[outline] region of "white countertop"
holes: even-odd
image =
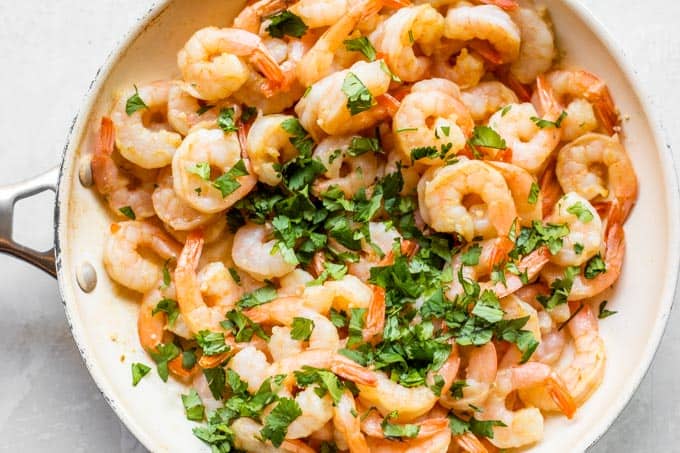
[[[151,4],[152,0],[64,0],[48,2],[36,0],[10,1],[0,1],[0,137],[0,185],[32,176],[57,164],[71,121],[98,67],[123,33]],[[25,452],[141,452],[146,451],[120,423],[97,389],[83,364],[70,334],[54,280],[36,269],[9,257],[0,255],[0,356],[4,360],[0,370],[0,451]],[[605,25],[626,53],[668,134],[667,140],[676,149],[675,156],[680,158],[680,31],[680,3],[669,0],[583,0]],[[680,311],[676,309],[652,367],[629,405],[611,429],[591,451],[596,452],[628,451],[633,452],[680,451]],[[47,249],[51,241],[51,198],[47,196],[26,204],[15,224],[17,238]]]

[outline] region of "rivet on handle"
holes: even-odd
[[[80,164],[79,173],[79,180],[82,186],[87,188],[92,187],[94,183],[92,170],[91,165],[91,160],[89,156],[85,156],[82,160]]]

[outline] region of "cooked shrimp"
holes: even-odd
[[[295,395],[295,401],[303,413],[293,421],[288,427],[286,438],[291,439],[305,438],[322,427],[333,418],[333,403],[329,394],[320,397],[316,392],[320,390],[318,386],[310,386]]]
[[[138,221],[127,221],[112,225],[111,234],[108,238],[104,247],[103,262],[109,276],[118,283],[126,287],[142,293],[148,292],[161,278],[161,264],[139,252],[143,249],[150,249],[159,257],[164,260],[178,257],[180,250],[180,246],[159,228],[151,224]]]
[[[434,147],[439,152],[443,147],[450,148],[446,154],[452,156],[465,147],[467,138],[471,135],[474,123],[466,107],[460,100],[460,91],[454,83],[444,79],[432,79],[420,81],[414,84],[410,92],[403,100],[393,119],[393,130],[395,131],[397,148],[401,153],[402,159],[407,162],[411,162],[411,153],[414,148]],[[417,162],[429,165],[442,162],[446,156],[421,158]]]
[[[512,90],[502,83],[497,81],[488,81],[463,91],[461,94],[461,99],[469,111],[474,121],[478,123],[485,123],[491,115],[501,110],[506,106],[519,102],[516,94]]]
[[[348,98],[342,89],[344,81],[351,74],[359,80],[366,88],[374,100],[387,92],[391,78],[381,67],[381,60],[369,63],[360,61],[347,70],[334,73],[314,84],[305,97],[301,98],[295,108],[301,124],[312,136],[316,141],[320,141],[325,135],[345,135],[355,133],[371,127],[386,116],[386,110],[380,106],[376,105],[353,116],[347,106]]]
[[[280,374],[287,375],[306,366],[328,369],[342,378],[368,387],[375,386],[378,382],[376,373],[361,366],[346,357],[328,350],[318,349],[309,349],[297,355],[283,359],[272,364],[268,372],[269,377]]]
[[[482,411],[475,416],[482,420],[498,420],[504,423],[504,427],[497,426],[493,427],[494,437],[489,439],[492,444],[500,448],[515,448],[530,444],[541,439],[543,434],[543,417],[539,409],[531,407],[513,411],[506,407],[506,398],[512,391],[533,386],[539,384],[544,384],[563,412],[570,415],[574,412],[573,402],[567,390],[549,366],[534,362],[530,362],[516,367],[508,368],[499,371],[491,391]]]
[[[153,207],[159,218],[173,229],[181,231],[191,230],[211,222],[215,219],[213,215],[205,214],[194,209],[180,198],[176,194],[173,187],[173,179],[171,167],[166,167],[160,171],[156,185],[152,197]]]
[[[121,95],[111,114],[111,118],[115,126],[116,146],[123,157],[138,166],[147,169],[164,167],[170,163],[176,150],[182,141],[180,134],[170,130],[170,126],[166,123],[169,90],[173,83],[169,81],[160,81],[127,90]],[[130,114],[125,111],[128,100],[134,95],[138,96],[146,106]]]
[[[243,8],[239,14],[234,18],[233,25],[234,28],[242,29],[254,34],[259,34],[263,19],[267,16],[275,13],[286,8],[286,0],[259,0]]]
[[[541,128],[530,118],[537,118],[538,114],[532,104],[528,103],[521,104],[509,104],[510,108],[495,113],[489,120],[489,126],[497,132],[505,141],[507,145],[512,151],[512,163],[526,170],[535,175],[539,173],[545,166],[549,157],[560,141],[560,129],[556,127],[549,127]],[[556,119],[559,113],[550,115],[547,119],[552,121]]]
[[[455,41],[444,42],[437,49],[432,57],[433,63],[431,70],[434,76],[451,80],[455,83],[462,89],[468,89],[476,86],[483,77],[486,72],[485,63],[484,59],[476,52],[471,49],[464,47],[462,43]]]
[[[291,328],[284,326],[274,326],[270,337],[269,346],[269,351],[275,361],[279,361],[289,357],[293,357],[303,351],[303,346],[302,341],[294,340],[291,336]]]
[[[132,175],[127,175],[116,163],[112,157],[114,149],[114,128],[113,123],[108,117],[102,117],[100,129],[91,162],[91,169],[95,185],[99,193],[106,198],[111,209],[118,215],[124,215],[120,209],[129,207],[137,218],[142,219],[155,215],[151,200],[151,192],[152,188],[148,185],[134,185]]]
[[[510,12],[510,16],[520,29],[521,41],[518,58],[510,65],[510,72],[513,78],[524,84],[531,84],[538,75],[547,71],[551,66],[556,54],[553,32],[547,22],[537,10],[531,6],[525,5],[515,10]]]
[[[249,418],[243,417],[234,421],[230,427],[234,434],[234,446],[239,449],[249,452],[258,453],[281,453],[285,452],[306,453],[312,453],[315,451],[303,443],[295,440],[283,440],[280,448],[276,448],[269,442],[263,442],[260,432],[263,428],[261,424]]]
[[[236,28],[228,28],[206,27],[196,32],[187,42],[184,47],[178,54],[178,65],[187,84],[185,89],[193,96],[202,100],[213,101],[227,98],[241,87],[248,79],[251,69],[241,58],[245,58],[254,66],[265,75],[274,87],[283,83],[284,76],[280,67],[269,53],[258,35]]]
[[[368,445],[371,452],[378,453],[440,453],[447,452],[452,438],[450,428],[447,426],[436,431],[432,436],[424,437],[417,437],[413,439],[404,439],[396,440],[373,438],[368,438]]]
[[[308,27],[313,28],[329,27],[341,20],[343,16],[347,13],[349,2],[348,0],[300,0],[290,7],[288,10],[302,19],[302,20]]]
[[[562,266],[578,266],[586,262],[599,252],[603,232],[602,223],[597,212],[587,200],[574,192],[569,192],[559,200],[553,213],[546,221],[556,224],[566,224],[569,229],[569,234],[562,238],[563,246],[557,253],[551,257],[551,261]]]
[[[213,291],[218,291],[218,288],[210,288],[210,280],[205,277],[203,283],[196,272],[199,262],[204,243],[200,229],[191,233],[188,237],[178,261],[174,274],[177,294],[177,300],[181,315],[192,333],[195,334],[202,330],[220,331],[224,330],[220,324],[225,318],[226,312],[233,307],[235,302],[241,294],[240,289],[223,266],[222,266],[220,279],[226,284],[226,293],[219,293],[219,297],[212,301],[214,305],[210,306],[204,297],[203,293],[208,287]],[[206,282],[207,286],[202,284]]]
[[[242,349],[233,355],[227,364],[226,368],[230,369],[237,373],[242,380],[247,383],[249,392],[256,393],[265,379],[267,379],[267,372],[270,365],[265,354],[261,351],[257,350],[254,346],[247,346]]]
[[[339,402],[335,405],[334,412],[333,423],[335,428],[342,436],[347,444],[348,448],[351,453],[370,453],[365,437],[361,431],[361,424],[353,395],[349,390],[345,390],[342,395]]]
[[[539,191],[534,200],[531,199],[532,190],[538,190],[538,185],[535,179],[529,172],[518,166],[501,162],[490,161],[487,163],[502,174],[505,180],[514,200],[520,225],[529,226],[533,221],[542,219],[542,199]]]
[[[244,158],[243,163],[248,174],[231,178],[239,185],[231,192],[224,195],[214,184],[210,178],[213,172],[217,172],[218,177],[230,172],[242,159],[241,147],[237,135],[233,133],[225,133],[219,129],[199,129],[192,132],[186,137],[172,160],[173,186],[176,194],[184,201],[198,211],[205,213],[214,213],[225,210],[247,194],[255,186],[257,179],[252,173],[248,159]],[[208,165],[211,170],[208,180],[198,174],[196,169]]]
[[[167,115],[168,123],[178,132],[185,137],[188,134],[190,129],[199,123],[205,121],[216,121],[219,110],[217,106],[202,106],[198,99],[188,93],[183,85],[179,83],[173,83],[169,89],[167,107]]]
[[[307,289],[307,285],[311,283],[315,278],[305,270],[297,268],[288,274],[279,279],[279,287],[276,292],[280,296],[293,296],[302,297]]]
[[[493,344],[491,342],[479,347],[473,346],[466,348],[468,352],[468,364],[465,373],[465,384],[462,390],[462,398],[457,398],[448,392],[443,392],[438,402],[444,407],[458,411],[467,412],[471,410],[471,406],[479,407],[484,403],[495,380],[497,369],[497,359],[496,350]]]
[[[565,364],[558,363],[557,372],[573,399],[576,407],[581,406],[600,385],[604,375],[606,356],[604,343],[599,335],[598,322],[590,307],[586,305],[568,322],[567,327],[572,338],[574,353],[572,359]],[[549,397],[545,387],[540,385],[520,390],[520,397],[525,402],[546,411],[555,411],[560,410]]]
[[[383,7],[385,0],[358,0],[336,21],[331,25],[302,58],[297,68],[297,78],[303,86],[311,86],[320,80],[330,75],[333,69],[333,62],[335,54],[343,45],[344,41],[348,38],[361,19],[376,13]]]
[[[622,220],[626,219],[637,197],[637,178],[631,161],[623,145],[619,142],[618,137],[611,137],[604,135],[591,133],[582,136],[560,149],[557,159],[556,174],[562,189],[566,192],[575,192],[590,201],[599,199],[616,200],[622,209]]]
[[[287,121],[295,118],[288,115],[275,114],[262,116],[255,120],[248,133],[246,148],[253,170],[260,181],[272,186],[278,185],[281,181],[280,166],[298,155],[297,151],[290,141],[291,135],[283,129],[282,124]]]
[[[486,163],[476,160],[463,160],[455,164],[439,168],[431,168],[421,179],[418,186],[418,195],[420,203],[420,212],[424,220],[436,231],[458,233],[468,241],[476,236],[473,219],[464,203],[467,195],[475,194],[487,205],[489,218],[498,235],[507,234],[517,215],[512,195],[502,175]]]
[[[421,438],[429,437],[436,434],[444,428],[449,426],[449,422],[447,418],[443,417],[428,417],[423,420],[416,421],[412,424],[419,427],[419,431],[416,437]],[[386,419],[374,411],[370,411],[363,419],[361,423],[361,430],[368,436],[374,438],[386,438],[382,426],[382,425],[385,420]]]
[[[321,141],[314,151],[313,156],[324,164],[326,170],[321,178],[317,178],[313,186],[314,193],[321,194],[335,186],[339,187],[343,192],[346,198],[351,198],[361,189],[371,185],[378,175],[378,161],[374,152],[369,151],[357,156],[348,155],[348,151],[355,140],[361,137],[343,136],[332,136]]]
[[[614,129],[618,122],[618,115],[612,98],[605,82],[594,74],[583,70],[556,70],[545,75],[545,80],[547,84],[553,91],[558,102],[568,114],[564,119],[562,125],[564,141],[571,141],[586,133],[594,131],[599,127],[610,136],[614,133]]]
[[[508,63],[516,60],[520,52],[520,30],[507,13],[499,7],[494,5],[481,5],[473,6],[463,5],[450,8],[447,13],[445,22],[444,37],[454,40],[466,42],[486,59],[494,64]]]
[[[427,56],[431,55],[438,44],[444,31],[444,19],[435,8],[428,4],[421,4],[402,8],[380,23],[374,31],[370,34],[369,38],[377,51],[384,55],[385,62],[396,76],[405,81],[416,81],[422,79],[430,67],[431,61]],[[416,52],[415,46],[425,55],[419,56]]]
[[[372,386],[356,383],[360,391],[358,398],[368,406],[375,406],[380,413],[384,416],[397,412],[394,422],[401,423],[409,422],[426,413],[432,409],[439,399],[428,386],[424,385],[413,387],[405,387],[393,381],[384,372],[370,372],[375,376],[376,384]],[[435,372],[430,371],[430,375],[438,374],[443,378],[444,382],[441,392],[446,394],[455,380],[460,360],[454,347],[449,358],[441,368]]]
[[[232,257],[236,265],[254,278],[260,281],[277,277],[281,277],[293,271],[296,267],[296,263],[290,263],[286,261],[281,253],[272,251],[277,241],[268,238],[270,231],[265,225],[247,224],[238,229],[234,238],[232,253]]]

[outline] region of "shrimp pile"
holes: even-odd
[[[110,279],[139,296],[138,338],[162,380],[176,379],[188,387],[181,400],[188,419],[199,423],[193,433],[215,451],[488,452],[529,447],[541,441],[545,417],[574,417],[604,380],[606,345],[598,332],[599,320],[612,314],[603,298],[621,274],[625,252],[624,224],[637,199],[637,177],[623,143],[618,111],[603,79],[583,69],[555,66],[555,37],[546,10],[530,2],[503,0],[410,2],[406,0],[259,0],[246,7],[228,28],[208,27],[195,32],[178,54],[179,79],[140,83],[122,90],[109,115],[102,118],[91,162],[95,186],[113,217],[102,257]],[[152,367],[133,363],[133,385],[138,385]]]

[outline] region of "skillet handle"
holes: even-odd
[[[59,172],[60,168],[56,167],[31,179],[10,185],[0,187],[0,253],[7,253],[27,262],[41,269],[56,278],[55,252],[54,248],[44,252],[39,252],[17,243],[12,239],[13,213],[16,201],[33,196],[46,190],[50,190],[56,193]]]

